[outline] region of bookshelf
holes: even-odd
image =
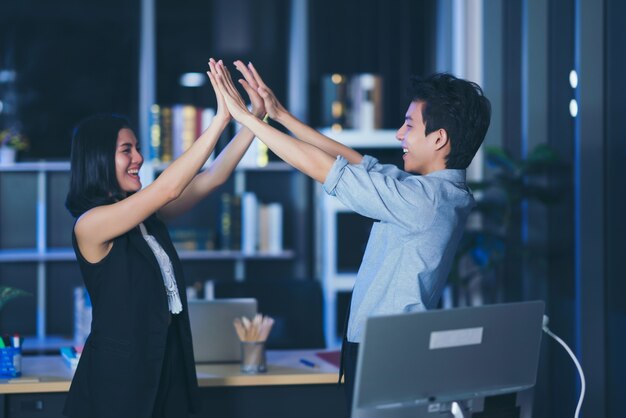
[[[0,285],[23,288],[33,294],[33,298],[10,302],[3,310],[0,319],[0,329],[4,332],[19,332],[31,337],[29,344],[39,347],[61,336],[71,336],[73,320],[73,287],[82,286],[82,280],[71,244],[71,230],[74,220],[63,206],[69,185],[70,162],[38,162],[0,165]],[[286,164],[272,161],[265,167],[237,168],[230,181],[223,188],[235,194],[254,189],[261,201],[273,201],[277,199],[273,190],[264,190],[263,182],[270,180],[268,184],[280,183],[280,203],[285,206],[284,230],[285,234],[283,250],[277,252],[257,251],[250,253],[238,251],[216,249],[178,250],[189,286],[200,280],[217,278],[243,280],[255,272],[257,266],[263,266],[266,274],[271,274],[273,267],[283,274],[305,277],[301,266],[305,263],[306,245],[297,237],[302,234],[301,221],[308,216],[308,198],[305,178]],[[198,211],[183,216],[182,225],[192,225],[199,221],[198,229],[212,223],[215,216],[207,216],[206,207],[215,207],[219,197],[209,195],[207,204]],[[165,166],[147,168],[153,172],[163,170]],[[214,193],[219,196],[220,189]]]
[[[319,184],[315,189],[316,247],[316,274],[322,285],[324,300],[324,329],[327,348],[338,348],[341,344],[341,327],[344,321],[345,309],[340,309],[342,296],[345,302],[354,285],[371,226],[372,220],[354,213],[336,198],[328,195]],[[323,134],[363,153],[378,156],[377,151],[384,150],[401,153],[399,142],[395,138],[396,130],[376,130],[370,131],[348,130],[338,131],[322,130]]]

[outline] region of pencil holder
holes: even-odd
[[[17,377],[21,376],[21,348],[11,347],[0,348],[0,376],[5,377]]]
[[[261,341],[250,341],[252,342],[241,341],[242,355],[241,372],[248,374],[254,374],[266,372],[266,364],[265,343]]]

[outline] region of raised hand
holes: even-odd
[[[231,115],[228,110],[223,96],[217,85],[217,67],[218,63],[211,57],[209,63],[210,71],[206,72],[209,77],[211,84],[216,96],[217,102],[217,108],[215,117],[221,118],[227,121],[231,120]]]
[[[249,63],[247,68],[258,87],[257,86],[257,91],[264,101],[265,110],[272,119],[278,120],[281,116],[287,112],[283,105],[278,100],[272,90],[265,84],[252,63]]]
[[[252,112],[256,117],[262,118],[266,112],[263,98],[259,94],[257,90],[259,86],[253,75],[245,65],[239,59],[233,63],[238,71],[243,75],[244,79],[239,79],[238,81],[245,90],[249,97],[252,107]]]
[[[224,66],[221,60],[214,65],[215,71],[215,78],[217,86],[225,102],[225,104],[232,117],[241,122],[246,115],[251,115],[251,114],[241,96],[234,85],[228,69]]]

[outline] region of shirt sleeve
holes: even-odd
[[[364,155],[361,163],[367,171],[379,172],[384,175],[393,177],[397,179],[402,180],[411,176],[412,175],[398,168],[398,167],[392,164],[380,164],[377,159],[373,157],[368,155]]]
[[[335,196],[347,207],[364,216],[385,222],[394,223],[408,230],[420,230],[430,225],[436,213],[435,208],[435,196],[429,184],[423,181],[420,176],[397,173],[401,170],[381,165],[373,157],[365,156],[360,164],[350,164],[343,157],[339,156],[332,167],[323,186],[327,194]]]

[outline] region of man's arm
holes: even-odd
[[[340,155],[350,162],[356,164],[360,163],[362,159],[362,155],[353,149],[342,144],[322,134],[304,123],[298,119],[292,114],[279,102],[271,89],[265,84],[252,63],[249,63],[247,67],[240,61],[236,61],[235,64],[238,70],[244,74],[248,73],[250,77],[254,79],[258,85],[257,91],[263,99],[267,113],[274,120],[282,124],[298,138],[322,150],[333,157]]]

